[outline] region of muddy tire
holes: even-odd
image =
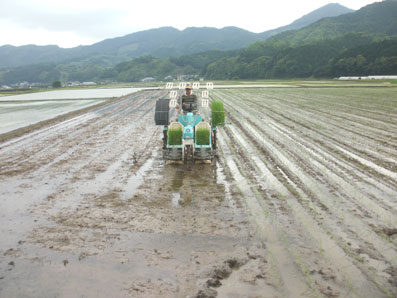
[[[166,130],[163,130],[163,149],[166,149],[167,145],[167,141],[168,135]]]
[[[156,104],[155,113],[155,124],[158,125],[168,125],[169,123],[169,101],[171,101],[167,98],[162,98],[158,100],[157,100]]]
[[[213,150],[216,150],[217,148],[217,143],[216,134],[216,130],[213,131],[212,142],[212,146]]]
[[[194,163],[193,148],[191,145],[187,145],[185,148],[184,157],[184,163],[186,166],[189,171],[191,169],[191,165]]]

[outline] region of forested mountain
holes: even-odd
[[[285,31],[292,30],[297,30],[303,28],[320,20],[327,17],[332,17],[339,16],[345,14],[354,12],[354,10],[348,8],[337,3],[330,3],[298,19],[292,23],[288,25],[277,28],[272,30],[266,31],[261,34],[264,40],[270,37],[278,34]]]
[[[331,77],[347,75],[355,75],[359,76],[373,74],[397,74],[397,1],[389,0],[368,5],[356,12],[332,18],[323,19],[309,26],[296,31],[290,31],[282,33],[266,41],[254,43],[242,50],[235,57],[223,58],[207,66],[205,73],[206,77],[214,79],[294,78],[315,77]]]
[[[155,48],[157,55],[146,55],[111,66],[110,53],[117,51],[121,55],[132,45],[123,38],[112,41],[108,40],[93,46],[90,51],[102,51],[102,55],[88,54],[86,59],[59,64],[49,63],[32,66],[23,66],[0,73],[0,83],[10,84],[17,81],[42,82],[49,82],[50,78],[66,81],[90,81],[94,80],[137,81],[149,76],[161,81],[168,75],[175,77],[180,74],[200,75],[208,79],[250,79],[319,77],[330,78],[337,76],[356,75],[397,74],[397,1],[389,0],[369,5],[355,12],[321,20],[302,29],[289,31],[276,35],[265,41],[257,41],[242,49],[228,50],[210,50],[191,54],[187,45],[187,55],[163,57],[169,51],[176,51],[170,47],[161,47],[161,38],[155,35],[164,30],[175,33],[174,41],[195,43],[198,39],[194,36],[203,30],[208,30],[208,40],[216,45],[218,29],[208,28],[187,28],[185,38],[179,39],[178,30],[171,28],[154,29],[151,35],[159,45]],[[223,28],[235,32],[236,36],[247,33],[239,28]],[[142,55],[150,49],[140,48]],[[139,34],[129,37],[139,40]]]
[[[251,79],[320,77],[329,78],[346,75],[397,74],[397,26],[396,22],[397,2],[388,0],[367,6],[356,12],[332,18],[325,19],[300,30],[283,33],[268,40],[257,42],[235,53],[228,53],[211,62],[207,59],[202,65],[194,65],[184,64],[185,69],[191,66],[191,70],[209,79]],[[312,38],[298,39],[308,31],[320,33]],[[127,79],[130,73],[124,69],[118,74]],[[181,65],[169,60],[174,71]],[[181,60],[188,61],[194,59],[194,55]],[[335,28],[344,28],[347,30],[340,30],[335,33]],[[133,61],[128,65],[134,65]]]
[[[132,59],[140,56],[151,55],[158,57],[166,57],[177,56],[211,50],[230,50],[242,48],[254,42],[262,39],[260,35],[235,27],[227,27],[220,29],[206,27],[200,28],[191,27],[181,31],[171,27],[161,27],[163,28],[152,29],[131,34],[121,37],[105,40],[89,46],[81,46],[68,49],[60,48],[57,46],[39,46],[31,45],[16,47],[7,45],[0,47],[0,68],[21,66],[36,63],[82,62],[86,64],[108,66],[112,66],[120,62]]]
[[[172,57],[211,50],[230,50],[239,49],[261,39],[259,35],[236,27],[227,27],[220,29],[205,27],[197,28],[192,26],[181,31],[171,27],[164,27],[162,28],[149,30],[136,33],[122,37],[103,41],[92,46],[91,50],[103,53],[125,53],[132,57],[137,57],[147,55],[152,55],[158,57]]]
[[[194,55],[178,59],[187,63],[183,64],[168,59],[169,68],[176,72],[179,66],[189,70],[193,73],[197,73],[209,79],[253,79],[322,77],[329,78],[346,75],[397,74],[397,26],[396,22],[397,2],[388,0],[367,6],[356,12],[332,18],[325,19],[300,30],[283,33],[268,40],[257,42],[235,53],[227,52],[222,57],[208,56],[215,60],[208,59],[199,64],[189,64],[189,61],[197,61]],[[308,31],[308,27],[310,32],[321,32],[314,39],[298,39]],[[118,74],[118,78],[128,79],[131,74],[128,70],[123,68]],[[348,30],[341,30],[335,33],[335,28],[351,28]],[[133,60],[129,65],[134,65]]]
[[[327,78],[350,75],[362,76],[367,75],[397,74],[397,38],[377,41],[372,37],[365,34],[349,33],[336,39],[319,41],[315,43],[290,46],[283,43],[271,41],[264,43],[258,43],[247,48],[234,57],[221,59],[207,66],[205,76],[212,79],[253,79],[322,77]]]
[[[231,50],[240,49],[254,42],[263,40],[277,33],[287,30],[300,28],[318,20],[323,17],[328,17],[350,12],[352,10],[337,4],[330,4],[314,11],[287,26],[261,33],[254,33],[235,27],[227,27],[220,29],[207,27],[199,28],[191,27],[181,31],[171,27],[165,27],[138,32],[120,37],[104,40],[89,46],[82,46],[66,49],[54,45],[48,46],[41,46],[29,45],[17,47],[8,45],[0,47],[0,69],[40,63],[63,63],[80,62],[85,65],[109,67],[121,62],[130,60],[137,57],[149,55],[157,57],[173,57],[213,50]]]
[[[319,40],[336,38],[347,33],[364,33],[374,35],[381,37],[397,35],[397,1],[393,0],[387,0],[371,4],[353,13],[344,14],[337,17],[328,18],[324,18],[319,21],[297,31],[290,31],[284,32],[272,38],[277,40],[289,42],[291,44],[298,44],[303,42],[312,43]]]
[[[164,27],[156,29],[152,29],[131,34],[121,37],[105,40],[89,46],[84,46],[68,49],[63,49],[56,46],[40,46],[30,45],[18,47],[8,46],[4,46],[0,47],[0,68],[20,66],[36,63],[46,63],[79,62],[88,65],[112,66],[120,62],[129,60],[133,58],[147,55],[151,55],[157,57],[172,57],[212,50],[232,50],[242,48],[254,42],[262,39],[261,35],[235,27],[227,27],[220,29],[206,27],[200,28],[191,27],[181,31],[171,27]]]

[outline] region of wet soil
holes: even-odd
[[[221,161],[215,160],[211,163],[196,163],[189,172],[184,165],[168,165],[161,158],[161,128],[153,125],[154,100],[163,95],[161,91],[150,91],[122,98],[91,110],[79,116],[49,125],[1,144],[0,175],[0,196],[1,200],[0,223],[2,240],[0,246],[0,297],[178,297],[214,295],[225,279],[247,265],[252,276],[260,276],[266,265],[262,243],[255,235],[249,224],[249,220],[240,195],[232,195],[235,188],[225,175]],[[247,291],[254,287],[250,277],[246,287]]]
[[[182,164],[168,164],[162,159],[161,148],[162,128],[153,125],[155,100],[164,95],[164,91],[146,91],[121,98],[61,121],[46,124],[20,136],[9,137],[0,144],[0,297],[393,297],[397,295],[396,274],[397,185],[396,178],[397,137],[393,106],[385,108],[383,103],[377,106],[360,93],[350,95],[357,100],[345,101],[347,90],[330,91],[279,89],[214,90],[214,97],[224,101],[230,123],[219,131],[219,156],[210,163],[195,163],[189,171]],[[378,89],[377,99],[394,98],[386,91]]]

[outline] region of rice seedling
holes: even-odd
[[[223,126],[225,122],[225,115],[224,106],[223,102],[219,101],[213,101],[211,105],[212,113],[212,125],[217,126]]]
[[[210,143],[210,129],[206,128],[197,128],[196,131],[196,144],[199,145],[209,145]]]
[[[171,145],[181,145],[182,143],[182,128],[169,128],[168,131],[168,144]]]

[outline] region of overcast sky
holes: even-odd
[[[28,44],[46,45],[55,44],[64,47],[72,47],[80,45],[89,45],[107,38],[117,37],[143,30],[165,26],[171,26],[181,30],[187,27],[212,27],[221,28],[227,26],[236,26],[256,33],[286,25],[308,13],[329,3],[336,2],[332,0],[252,0],[239,1],[235,4],[231,1],[215,1],[211,0],[189,1],[172,0],[166,1],[143,0],[137,1],[109,0],[0,0],[0,45],[10,44],[16,46]],[[339,0],[340,4],[356,10],[380,0]]]

